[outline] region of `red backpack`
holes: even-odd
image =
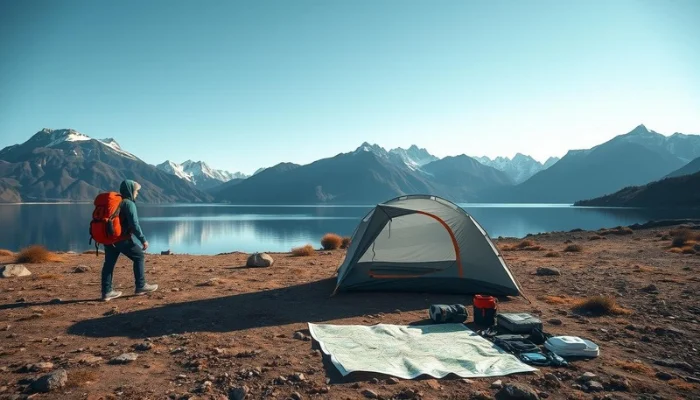
[[[90,243],[95,240],[96,253],[98,248],[99,244],[110,245],[122,239],[122,228],[121,221],[119,217],[123,198],[119,193],[113,192],[105,192],[97,195],[94,201],[94,209],[90,226]]]

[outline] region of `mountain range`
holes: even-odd
[[[512,158],[471,157],[464,154],[440,158],[417,146],[387,150],[378,145],[365,142],[354,150],[302,165],[285,162],[258,170],[251,176],[214,169],[201,161],[187,161],[181,164],[166,161],[156,166],[147,163],[125,150],[113,139],[93,139],[77,131],[44,129],[24,143],[0,150],[0,202],[41,201],[91,201],[99,191],[114,190],[122,179],[131,178],[143,183],[142,202],[219,202],[268,204],[351,203],[372,204],[409,193],[430,193],[458,202],[521,202],[568,203],[605,196],[625,188],[644,185],[666,177],[700,170],[700,136],[676,133],[666,137],[639,124],[635,129],[590,149],[570,150],[562,159],[553,158],[541,163],[519,152]]]
[[[195,185],[196,187],[206,191],[220,185],[233,179],[246,179],[248,176],[240,172],[231,173],[227,171],[214,169],[207,165],[205,162],[188,160],[181,164],[167,160],[155,167],[165,172],[176,176]]]
[[[120,182],[125,179],[133,179],[141,183],[140,201],[152,203],[177,202],[208,202],[213,200],[212,196],[177,177],[159,170],[123,149],[114,139],[94,139],[71,129],[52,130],[44,128],[22,144],[10,146],[0,150],[0,201],[8,202],[55,201],[92,201],[97,194],[103,191],[118,190]]]

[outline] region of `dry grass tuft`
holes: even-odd
[[[530,240],[523,240],[518,244],[514,246],[515,248],[522,249],[529,247],[532,247],[536,245],[536,243]]]
[[[694,385],[694,384],[681,379],[673,379],[666,382],[669,385],[679,390],[684,391],[695,391],[696,389],[696,385]]]
[[[98,378],[98,374],[94,370],[86,369],[77,369],[75,370],[71,370],[66,383],[66,386],[70,388],[75,388],[83,386],[88,383],[95,382]]]
[[[311,256],[315,254],[315,250],[312,245],[308,244],[307,245],[294,248],[292,248],[291,252],[293,256],[298,256],[296,257],[305,256]]]
[[[351,237],[346,236],[342,238],[341,248],[344,249],[349,247],[351,243]]]
[[[634,233],[634,231],[630,228],[628,227],[619,226],[609,229],[602,229],[598,231],[600,235],[606,236],[607,235],[630,235]]]
[[[668,250],[668,252],[673,253],[680,254],[684,251],[682,249],[677,247],[673,247]]]
[[[40,274],[35,276],[36,281],[37,280],[60,280],[64,278],[63,275],[59,274],[51,273],[43,273],[45,274]]]
[[[342,237],[336,234],[332,233],[328,233],[323,236],[321,240],[321,244],[324,250],[334,250],[340,248],[343,242]]]
[[[600,240],[604,238],[603,237],[599,235],[591,235],[593,236],[589,236],[588,239],[590,241],[596,240]]]
[[[504,251],[515,251],[519,250],[528,251],[541,251],[545,249],[543,247],[530,240],[524,240],[520,242],[520,243],[508,246],[508,245],[503,246],[502,249]]]
[[[575,244],[570,244],[562,251],[567,252],[581,252],[583,251],[583,247],[581,245]]]
[[[680,228],[682,229],[671,230],[669,233],[672,238],[671,247],[683,248],[687,245],[691,245],[700,240],[700,232],[696,232],[686,228]]]
[[[575,299],[564,296],[559,296],[546,295],[538,297],[538,299],[547,303],[548,304],[557,305],[572,304],[576,301]]]
[[[655,372],[653,368],[641,362],[625,361],[618,361],[617,366],[626,371],[640,374],[649,375],[654,375]]]
[[[4,249],[0,249],[0,256],[4,257],[9,256],[14,256],[14,252]]]
[[[696,252],[696,250],[691,246],[686,246],[681,249],[683,255],[684,254],[695,254]]]
[[[15,259],[15,263],[29,263],[27,264],[36,263],[57,262],[61,262],[64,260],[56,254],[39,245],[32,245],[21,250],[17,255]]]
[[[595,296],[583,300],[575,304],[572,308],[572,310],[579,312],[587,313],[600,316],[601,315],[626,315],[631,314],[631,311],[623,308],[619,306],[614,298],[599,296]]]
[[[643,272],[648,273],[657,271],[656,270],[656,268],[652,267],[643,266],[636,265],[635,264],[634,269],[636,272]]]
[[[552,258],[561,257],[561,254],[556,252],[549,252],[545,254],[545,257]]]

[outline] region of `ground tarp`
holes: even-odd
[[[311,335],[319,343],[323,352],[330,355],[332,362],[344,376],[357,371],[380,373],[406,379],[412,379],[424,374],[437,378],[441,378],[451,373],[464,378],[505,376],[509,374],[536,371],[536,369],[520,361],[514,356],[497,347],[462,324],[445,324],[412,326],[380,324],[371,326],[314,324],[308,323]]]

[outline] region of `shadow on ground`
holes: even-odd
[[[321,280],[283,288],[180,303],[77,322],[68,329],[68,333],[90,337],[124,337],[135,338],[152,337],[176,333],[203,332],[228,332],[287,324],[313,322],[324,322],[379,313],[390,313],[396,310],[404,311],[425,310],[433,303],[462,304],[471,304],[471,296],[416,293],[378,293],[368,292],[340,293],[335,296],[330,296],[335,286],[335,278]]]

